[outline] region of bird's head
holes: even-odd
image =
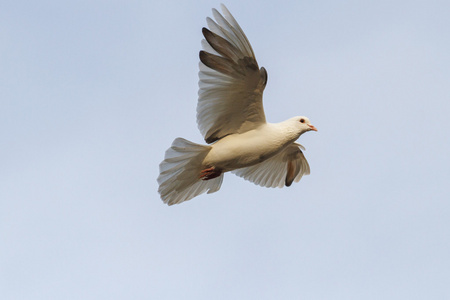
[[[297,124],[294,126],[299,129],[300,133],[301,134],[312,130],[314,131],[318,131],[315,126],[313,126],[308,118],[303,116],[298,116],[291,119],[294,124]]]
[[[295,140],[299,138],[303,133],[313,130],[313,131],[317,131],[316,127],[312,125],[308,118],[303,116],[298,116],[289,119],[281,123],[283,127],[284,127],[290,138],[290,139]]]

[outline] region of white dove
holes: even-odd
[[[205,38],[202,42],[203,51],[200,51],[199,76],[199,97],[197,107],[197,121],[199,129],[208,145],[200,145],[178,137],[166,152],[164,161],[160,163],[159,187],[158,191],[163,201],[169,205],[177,204],[191,199],[205,192],[214,193],[220,189],[225,172],[231,171],[235,174],[258,185],[268,187],[277,187],[290,186],[293,181],[298,182],[304,175],[308,175],[310,171],[309,165],[301,150],[303,146],[294,142],[305,132],[317,129],[312,125],[307,117],[298,116],[279,123],[267,123],[262,105],[262,94],[267,82],[267,71],[259,67],[250,43],[239,25],[226,7],[222,5],[223,16],[213,8],[214,21],[207,17],[208,28],[201,29]]]

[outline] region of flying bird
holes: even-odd
[[[295,142],[303,133],[317,130],[306,116],[297,116],[279,123],[267,123],[262,102],[262,97],[268,78],[266,69],[258,66],[253,50],[244,32],[226,7],[222,5],[222,14],[213,8],[214,20],[207,18],[208,28],[203,28],[202,50],[199,54],[199,86],[197,110],[197,119],[198,127],[208,145],[200,145],[181,138],[176,138],[165,154],[164,160],[160,163],[159,187],[158,191],[164,203],[171,205],[189,200],[205,192],[214,193],[220,189],[225,173],[229,171],[247,180],[264,187],[279,187],[288,186],[310,173],[310,167],[302,151],[305,147]]]

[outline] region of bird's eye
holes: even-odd
[[[302,117],[302,119],[300,119],[300,123],[305,123],[305,121]]]

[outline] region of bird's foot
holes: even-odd
[[[222,174],[222,170],[219,169],[214,167],[210,167],[201,171],[200,174],[199,178],[203,180],[207,180],[215,178],[221,175]]]

